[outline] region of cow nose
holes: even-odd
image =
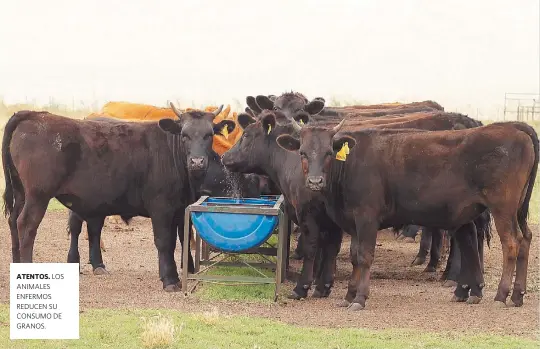
[[[318,185],[322,184],[323,180],[323,177],[321,176],[312,176],[308,178],[309,185],[310,184]]]
[[[193,157],[191,158],[190,159],[190,165],[193,167],[200,168],[204,167],[203,166],[204,159],[201,157],[196,157],[198,158]]]

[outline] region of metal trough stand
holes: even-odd
[[[275,284],[274,301],[277,301],[280,289],[280,285],[284,282],[288,268],[288,253],[290,246],[291,223],[283,205],[284,197],[280,196],[265,196],[278,198],[272,207],[261,207],[241,205],[202,205],[210,196],[203,196],[197,201],[187,207],[185,211],[183,252],[182,285],[182,292],[188,296],[188,280],[222,282],[230,282],[250,284]],[[210,258],[207,251],[201,260],[201,255],[203,244],[201,234],[197,233],[194,262],[195,273],[188,272],[189,237],[192,224],[191,212],[235,213],[240,214],[269,215],[278,217],[278,240],[277,247],[257,247],[241,252],[227,252],[221,251],[217,256]],[[247,266],[253,269],[261,275],[260,277],[236,276],[202,275],[216,264],[231,266]],[[244,263],[224,262],[220,260],[213,260],[223,254],[229,255],[250,254],[258,254],[263,256],[273,256],[277,259],[275,263],[265,257],[268,263]],[[267,277],[254,267],[275,268],[275,278]],[[208,265],[205,269],[201,270],[201,265]]]

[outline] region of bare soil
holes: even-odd
[[[186,298],[180,293],[169,294],[163,291],[158,275],[157,252],[154,246],[150,220],[136,217],[129,227],[107,223],[102,237],[105,243],[104,261],[111,275],[94,276],[88,263],[88,243],[82,236],[79,243],[83,270],[80,280],[80,298],[81,310],[92,308],[122,308],[126,309],[145,308],[170,308],[188,312],[217,311],[222,314],[250,315],[279,320],[287,323],[311,326],[368,328],[372,329],[395,328],[411,328],[429,331],[467,331],[515,335],[533,337],[539,333],[539,294],[540,287],[539,264],[539,226],[533,226],[533,244],[529,261],[528,292],[525,296],[524,306],[519,308],[498,308],[493,305],[493,299],[501,272],[502,254],[499,239],[495,232],[490,248],[485,251],[486,287],[483,301],[478,306],[450,302],[453,290],[441,287],[439,280],[441,271],[434,273],[423,273],[424,266],[410,267],[411,263],[418,250],[418,243],[398,242],[390,232],[380,232],[374,265],[372,269],[371,296],[364,311],[352,312],[336,307],[336,303],[345,296],[348,277],[352,268],[349,261],[349,238],[344,241],[338,261],[338,274],[336,286],[328,299],[285,300],[275,303],[228,301],[204,301],[192,295]],[[48,211],[41,225],[36,240],[34,256],[36,262],[66,262],[69,243],[66,230],[67,211]],[[3,216],[0,220],[0,303],[9,303],[9,265],[11,261],[11,243],[7,221]],[[176,260],[180,266],[180,253],[177,247]],[[285,288],[292,288],[292,283],[287,281]]]

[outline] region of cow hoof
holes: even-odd
[[[344,299],[336,304],[338,305],[336,306],[341,307],[348,308],[351,304],[350,302],[345,299]]]
[[[411,237],[405,237],[403,240],[403,242],[408,243],[415,243],[415,239]]]
[[[436,268],[432,266],[430,266],[428,265],[424,270],[423,272],[426,273],[431,273],[436,272]]]
[[[446,280],[442,283],[442,287],[446,287],[448,288],[453,287],[457,287],[457,282],[453,280]]]
[[[506,304],[504,302],[500,301],[496,301],[498,300],[494,301],[494,307],[497,308],[506,308]]]
[[[521,294],[518,292],[513,292],[511,299],[511,305],[515,307],[519,307],[523,306],[523,302],[524,292]]]
[[[178,282],[177,284],[173,284],[165,286],[164,289],[165,292],[180,292],[181,290],[180,284]]]
[[[411,265],[413,266],[422,265],[425,261],[425,259],[424,258],[416,257],[412,263]]]
[[[326,298],[330,296],[331,290],[330,288],[325,288],[321,291],[317,289],[316,288],[312,294],[313,299],[314,298]]]
[[[347,310],[350,311],[359,311],[364,309],[364,305],[363,307],[360,303],[351,303]]]
[[[463,302],[468,301],[466,300],[470,297],[459,297],[455,295],[454,295],[451,300],[451,302]]]
[[[301,296],[293,290],[287,297],[288,299],[299,300],[306,298]]]
[[[94,269],[93,272],[94,275],[106,275],[111,274],[103,267],[98,267]]]
[[[481,302],[482,298],[477,296],[471,296],[467,299],[466,303],[469,304],[479,304]]]

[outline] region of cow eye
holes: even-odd
[[[280,109],[276,106],[274,106],[273,109],[275,111],[279,110]]]
[[[300,151],[300,156],[304,158],[306,157],[306,153],[302,151]]]

